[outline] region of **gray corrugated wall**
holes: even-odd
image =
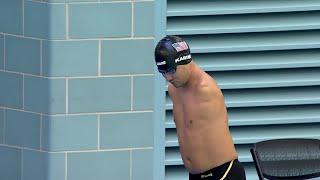
[[[167,34],[174,35],[179,35],[186,39],[190,44],[195,61],[206,71],[216,79],[224,94],[228,109],[230,129],[238,152],[240,161],[245,165],[248,180],[258,179],[252,161],[249,149],[255,142],[268,139],[297,137],[320,138],[320,0],[314,0],[186,0],[167,0]],[[166,179],[187,179],[187,173],[183,167],[179,152],[175,126],[172,120],[172,102],[167,95],[166,102],[166,152],[165,157]]]

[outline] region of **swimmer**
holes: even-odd
[[[238,156],[229,129],[227,111],[223,95],[215,80],[205,72],[196,64],[192,58],[189,46],[186,41],[177,36],[167,36],[160,40],[155,49],[155,59],[158,70],[169,83],[168,89],[169,95],[173,103],[173,116],[176,127],[180,151],[185,168],[189,171],[189,180],[246,180],[245,173],[243,166],[238,160]]]

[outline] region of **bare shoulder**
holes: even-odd
[[[201,79],[196,89],[196,92],[200,97],[208,100],[215,97],[219,96],[221,93],[221,92],[214,79],[208,75],[206,73]]]

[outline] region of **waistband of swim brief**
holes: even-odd
[[[189,173],[189,176],[192,178],[198,179],[202,179],[210,177],[218,179],[222,178],[229,169],[230,171],[230,167],[229,167],[231,163],[235,163],[239,162],[238,159],[237,159],[230,161],[223,164],[219,166],[213,168],[202,173],[197,174],[193,174]]]

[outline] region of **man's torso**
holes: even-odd
[[[198,85],[186,90],[177,89],[170,85],[169,86],[169,93],[173,102],[173,111],[182,158],[185,166],[191,173],[199,173],[220,165],[226,162],[237,158],[237,154],[234,147],[228,126],[228,119],[223,96],[215,81],[211,77],[204,73],[202,73]]]

